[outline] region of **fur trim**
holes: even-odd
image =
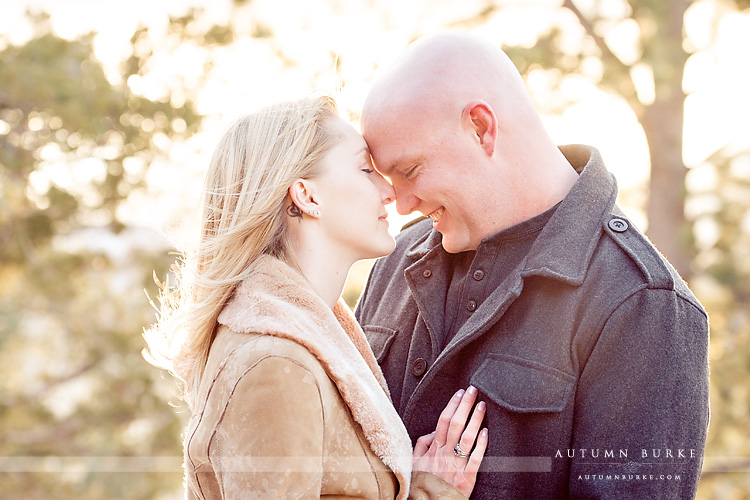
[[[219,315],[218,322],[239,333],[255,333],[282,337],[301,344],[318,359],[348,406],[354,419],[360,426],[373,451],[395,474],[400,484],[398,499],[406,498],[410,485],[412,465],[412,451],[411,442],[403,423],[392,404],[384,377],[362,330],[345,302],[341,298],[332,311],[301,274],[279,259],[264,254],[253,263],[250,275],[237,288],[232,298]]]

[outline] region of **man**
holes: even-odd
[[[392,69],[375,83],[362,110],[362,130],[377,169],[392,181],[399,213],[419,212],[430,217],[407,226],[398,237],[395,253],[376,262],[356,312],[385,374],[394,403],[413,439],[432,430],[443,404],[459,388],[474,385],[486,403],[490,443],[472,498],[693,498],[697,487],[708,425],[708,325],[705,311],[671,266],[615,205],[617,187],[597,150],[584,146],[556,147],[547,134],[514,66],[503,52],[475,37],[445,34],[414,43]]]

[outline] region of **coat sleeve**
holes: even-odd
[[[272,356],[260,360],[241,377],[233,390],[211,443],[209,452],[223,499],[243,499],[251,492],[266,498],[319,498],[321,489],[324,419],[320,391],[316,377],[298,361],[280,356]]]
[[[708,319],[702,309],[695,303],[672,290],[658,289],[642,289],[623,301],[608,318],[581,374],[576,396],[572,449],[580,450],[571,463],[569,490],[570,498],[694,498],[698,484],[709,419],[708,364]],[[592,457],[591,450],[614,450],[615,461],[604,456]]]

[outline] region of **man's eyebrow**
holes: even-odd
[[[384,175],[391,175],[395,172],[399,172],[399,166],[410,161],[406,156],[402,156],[397,158],[392,162],[390,164],[387,168],[382,168],[378,167],[378,170]]]
[[[408,170],[424,162],[424,157],[415,157],[403,156],[396,159],[395,161],[391,163],[390,168],[388,172],[392,173],[396,171],[402,174],[406,174]]]

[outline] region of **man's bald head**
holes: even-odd
[[[387,72],[377,79],[366,100],[363,110],[363,129],[370,122],[388,114],[405,112],[423,114],[430,118],[445,118],[445,112],[453,115],[472,99],[483,99],[498,112],[522,115],[533,109],[518,71],[504,52],[486,41],[475,36],[460,34],[443,34],[419,40],[411,45]],[[517,109],[521,104],[523,111]]]

